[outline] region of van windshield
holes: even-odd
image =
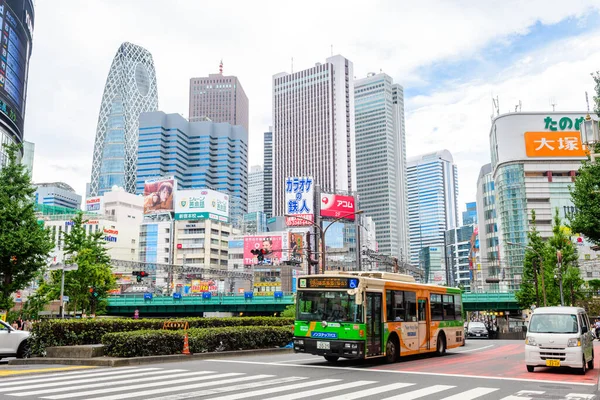
[[[566,334],[578,332],[577,316],[573,314],[534,314],[531,318],[529,326],[529,332],[538,333],[562,333]]]

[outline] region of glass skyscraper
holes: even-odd
[[[162,176],[173,176],[177,182],[178,190],[201,188],[207,188],[230,194],[230,212],[233,226],[241,226],[243,216],[248,211],[248,134],[243,126],[226,123],[216,123],[208,121],[189,122],[179,114],[168,114],[158,111],[140,114],[139,123],[139,143],[137,161],[136,193],[143,193],[145,180]]]
[[[130,193],[135,193],[136,166],[137,162],[138,130],[139,115],[143,112],[158,110],[157,80],[154,65],[151,53],[139,46],[125,42],[119,48],[113,60],[106,82],[101,104],[94,147],[90,192],[91,196],[102,195],[115,185],[123,188]]]
[[[272,197],[273,189],[273,141],[272,126],[269,131],[264,133],[264,153],[263,157],[264,161],[264,179],[263,177],[264,185],[263,193],[264,201],[264,211],[268,219],[273,216],[273,201]]]

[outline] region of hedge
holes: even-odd
[[[46,347],[95,344],[101,343],[103,336],[108,333],[144,330],[161,330],[166,319],[146,319],[113,318],[109,319],[69,319],[65,320],[57,319],[45,320],[33,325],[30,341],[33,354],[44,354]],[[240,326],[281,326],[290,327],[293,323],[293,319],[276,317],[245,317],[211,318],[196,317],[192,318],[169,319],[175,321],[187,321],[190,328],[210,328]]]
[[[188,341],[190,352],[197,353],[278,347],[286,345],[292,340],[293,335],[290,327],[268,326],[243,326],[239,327],[230,327],[188,330]],[[140,331],[108,333],[104,335],[102,339],[105,355],[115,357],[129,357],[178,354],[182,352],[184,340],[184,331],[146,330]]]

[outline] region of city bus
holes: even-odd
[[[461,289],[417,283],[411,275],[382,272],[354,272],[340,271],[317,275],[304,275],[297,278],[296,316],[294,326],[293,348],[296,353],[304,353],[322,356],[329,362],[335,362],[340,358],[357,359],[384,358],[388,362],[396,362],[398,357],[433,352],[442,355],[449,349],[465,345],[461,295]]]

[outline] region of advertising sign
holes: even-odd
[[[314,202],[314,198],[313,177],[287,177],[285,183],[285,213],[289,215],[294,215],[294,217],[286,217],[286,226],[311,226],[314,221],[314,212],[313,208]]]
[[[287,261],[288,238],[287,233],[279,233],[279,234],[252,236],[244,236],[244,265],[255,265],[260,264],[265,265],[280,265],[282,261]],[[258,255],[252,254],[252,251],[257,249],[265,250],[264,259],[259,263],[258,259]]]
[[[145,181],[144,192],[144,214],[154,214],[171,212],[174,210],[173,205],[174,192],[176,188],[176,184],[173,177],[163,177]]]
[[[295,263],[302,263],[303,257],[304,241],[304,237],[305,233],[297,232],[289,232],[289,243],[290,247],[289,254],[289,261]]]
[[[545,131],[540,132],[524,132],[526,152],[527,157],[586,157],[586,150],[581,140],[580,132],[576,131]]]
[[[112,226],[109,228],[105,228],[103,229],[104,235],[104,240],[108,242],[117,242],[118,238],[118,230],[114,227],[116,226]]]
[[[227,194],[208,189],[195,189],[191,190],[176,191],[175,220],[190,220],[209,219],[229,223],[229,197]]]
[[[320,197],[320,216],[322,217],[341,218],[354,221],[355,217],[354,213],[355,211],[355,202],[353,196],[334,194],[324,194],[322,193]]]
[[[214,280],[205,281],[197,280],[192,280],[191,288],[191,292],[193,293],[210,292],[217,291],[217,286]]]
[[[103,199],[100,195],[96,197],[86,198],[85,210],[86,212],[90,212],[101,213],[102,211]]]

